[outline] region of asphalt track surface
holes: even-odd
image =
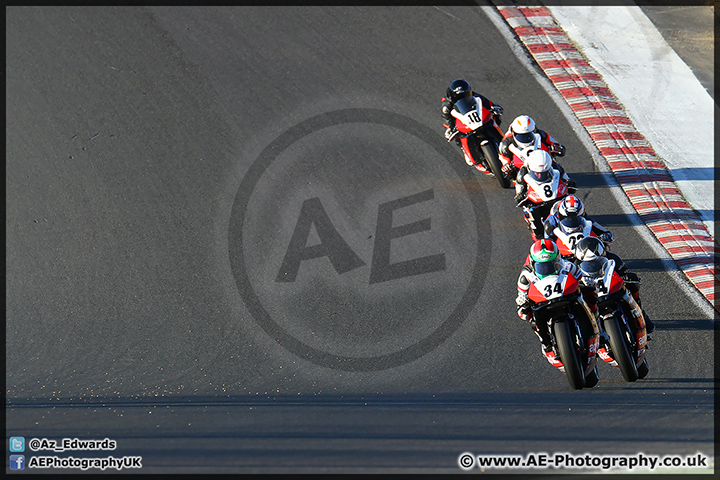
[[[193,472],[458,472],[459,453],[524,455],[530,452],[714,455],[714,332],[712,319],[688,299],[622,211],[571,126],[479,7],[29,8],[7,8],[7,211],[6,436],[116,439],[115,455],[141,455],[144,473]],[[515,281],[532,240],[508,189],[466,167],[458,151],[443,140],[438,105],[448,82],[460,75],[505,109],[505,123],[525,112],[568,147],[563,166],[577,180],[589,214],[616,233],[615,249],[641,277],[644,306],[658,327],[649,346],[650,376],[633,384],[625,383],[617,369],[600,364],[600,384],[591,390],[572,391],[565,377],[542,358],[536,336],[514,313]]]

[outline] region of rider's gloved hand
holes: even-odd
[[[522,320],[529,321],[533,318],[533,314],[532,309],[528,306],[524,306],[526,307],[519,307],[517,311],[518,315]]]
[[[576,188],[577,186],[575,180],[568,178],[565,182],[569,188],[570,187]]]
[[[602,242],[608,244],[613,242],[614,240],[614,235],[613,233],[608,231],[608,232],[601,233],[600,238]]]
[[[557,156],[561,157],[565,155],[566,149],[567,148],[563,145],[558,143],[555,143],[550,146],[550,153]]]
[[[502,170],[502,172],[508,176],[511,176],[514,172],[516,170],[515,167],[512,162],[508,162],[507,164],[503,165]]]
[[[502,124],[502,119],[503,109],[502,107],[498,105],[494,105],[492,108],[493,116],[494,120],[497,124],[498,126]]]
[[[549,222],[544,222],[543,227],[544,238],[551,239],[552,239],[554,230],[555,227]]]
[[[523,192],[519,192],[521,193],[517,193],[514,197],[514,200],[519,204],[525,197],[525,193]]]
[[[623,276],[622,274],[622,278],[627,281],[636,282],[640,283],[640,279],[639,277],[636,273],[628,271],[627,270]]]
[[[447,128],[444,135],[447,140],[451,140],[450,139],[455,131],[455,129],[451,128]]]

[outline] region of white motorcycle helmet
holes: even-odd
[[[570,216],[583,216],[585,211],[584,210],[584,206],[581,200],[577,196],[573,195],[567,195],[559,204],[557,210],[560,219]]]
[[[548,152],[543,150],[534,150],[528,154],[528,155],[526,164],[530,175],[535,181],[542,183],[549,181],[552,177],[552,158]]]
[[[534,132],[536,127],[533,119],[526,115],[520,115],[514,119],[510,126],[510,128],[513,133],[514,139],[521,148],[526,148],[534,144],[535,139],[534,136]]]
[[[577,197],[573,195],[569,195],[559,202],[559,205],[557,209],[558,218],[560,221],[560,228],[567,234],[579,232],[585,228],[585,220],[582,216],[584,213],[584,207],[582,201]]]

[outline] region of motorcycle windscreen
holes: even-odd
[[[514,138],[515,138],[517,142],[527,145],[527,144],[534,143],[535,137],[534,139],[534,134],[531,132],[527,132],[525,133],[518,133],[514,134]]]
[[[603,257],[598,257],[591,260],[582,262],[580,265],[580,268],[585,276],[592,278],[600,278],[604,276],[605,272],[605,268],[607,264],[607,258]]]
[[[464,115],[471,111],[476,109],[476,103],[474,97],[470,96],[471,97],[466,97],[461,99],[455,104],[454,108],[460,113]]]
[[[543,172],[539,172],[529,171],[529,175],[536,181],[540,183],[545,183],[549,182],[552,178],[552,174],[551,170],[548,170]]]
[[[550,275],[555,275],[559,270],[559,257],[557,257],[551,261],[541,262],[536,262],[534,266],[535,273],[541,278]]]
[[[578,232],[583,230],[585,225],[581,217],[577,216],[570,216],[563,218],[560,222],[562,230],[566,233],[573,233]]]

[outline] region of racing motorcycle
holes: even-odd
[[[512,161],[515,173],[522,168],[527,160],[528,154],[534,150],[545,150],[555,159],[557,156],[562,154],[561,146],[554,144],[549,147],[542,142],[540,134],[533,132],[534,140],[534,143],[521,149],[521,148],[513,144],[508,145],[508,150],[513,154]]]
[[[562,180],[560,172],[556,169],[550,168],[550,174],[539,180],[528,173],[524,178],[527,185],[527,196],[515,206],[523,209],[524,217],[534,241],[543,238],[544,234],[544,230],[543,223],[551,211],[553,204],[567,195],[576,192],[578,188],[569,186]]]
[[[557,227],[552,231],[550,237],[556,244],[563,258],[575,262],[575,249],[579,241],[586,237],[598,237],[593,230],[593,222],[581,216],[569,216],[562,219]]]
[[[626,381],[633,382],[648,375],[649,369],[645,356],[647,344],[645,321],[641,309],[625,286],[625,282],[615,270],[615,261],[604,257],[598,257],[580,264],[585,285],[594,288],[598,296],[597,310],[602,340],[598,355],[602,360],[619,369]]]
[[[549,363],[565,373],[573,389],[591,388],[597,384],[599,379],[597,368],[597,353],[599,345],[599,329],[595,318],[582,297],[578,280],[573,276],[561,270],[560,274],[549,275],[531,282],[527,297],[532,301],[533,317],[538,328],[543,323],[547,326],[547,330],[550,334],[553,351],[545,354]]]
[[[499,158],[498,147],[503,135],[494,118],[494,111],[483,107],[481,101],[475,97],[463,98],[455,103],[451,115],[456,119],[455,124],[456,130],[448,139],[448,143],[458,137],[467,163],[474,166],[480,171],[488,175],[495,177],[502,188],[509,188],[512,184],[502,171],[502,164]]]

